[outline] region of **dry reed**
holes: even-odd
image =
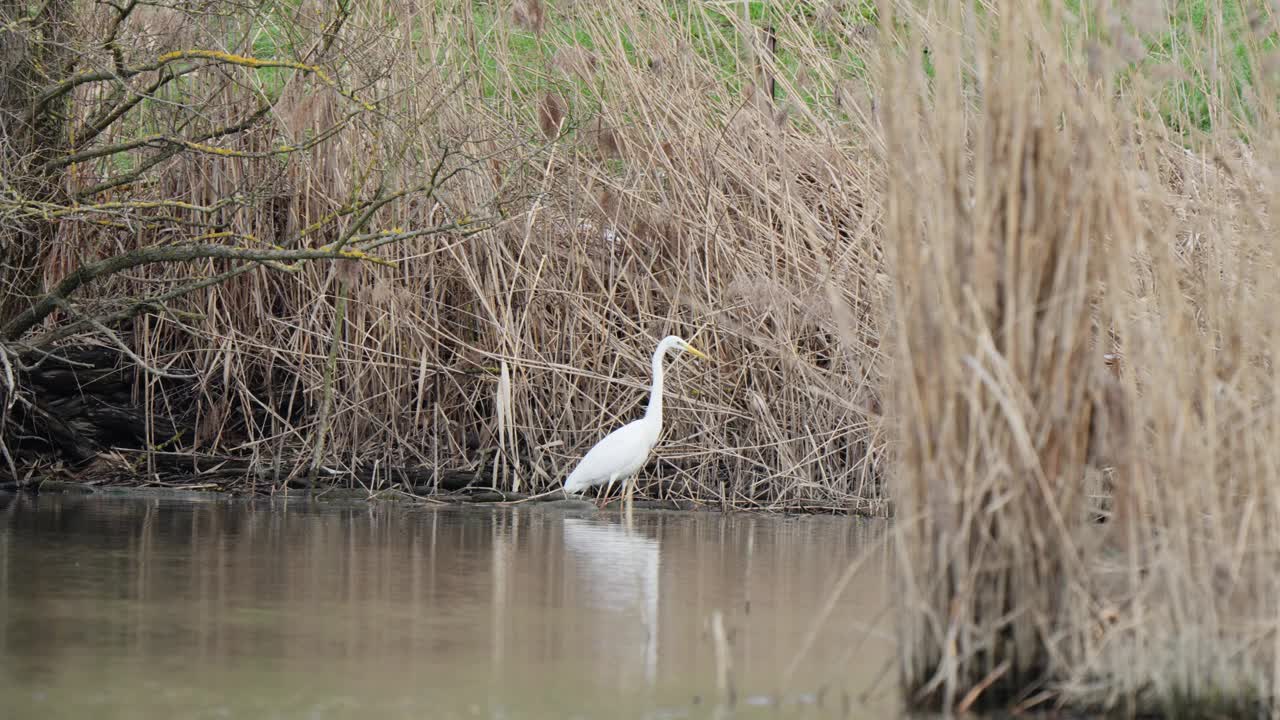
[[[945,5],[928,14],[883,2],[882,14],[896,9],[897,31],[882,42],[883,111],[887,176],[885,234],[895,285],[889,401],[895,439],[893,496],[898,514],[901,674],[907,705],[937,710],[1075,708],[1120,715],[1268,717],[1275,714],[1277,660],[1277,461],[1274,359],[1277,299],[1274,232],[1275,88],[1259,82],[1254,119],[1245,115],[1221,67],[1234,41],[1259,69],[1275,17],[1241,37],[1222,31],[1223,4],[1205,3],[1218,24],[1183,67],[1133,72],[1136,23],[1118,6],[1098,16],[1074,17],[1065,5]],[[1207,101],[1211,127],[1198,131],[1188,109],[1156,113],[1161,98],[1191,88]],[[1213,81],[1200,87],[1162,81],[1201,74]]]
[[[343,240],[364,216],[353,207],[391,193],[367,218],[372,229],[427,228],[474,216],[499,218],[480,232],[422,235],[377,251],[395,267],[310,264],[289,275],[258,268],[187,296],[133,324],[131,346],[151,367],[197,374],[195,392],[180,391],[160,373],[139,373],[138,398],[158,418],[184,414],[198,429],[191,443],[152,434],[153,447],[191,454],[252,456],[264,468],[249,481],[271,489],[310,469],[341,481],[371,468],[374,489],[398,482],[397,468],[471,468],[505,491],[551,489],[600,433],[641,411],[652,344],[674,331],[710,351],[714,364],[683,364],[669,376],[667,435],[639,490],[732,507],[832,509],[876,513],[899,513],[904,688],[912,705],[950,709],[1071,705],[1123,711],[1168,707],[1267,710],[1277,684],[1275,536],[1280,438],[1273,349],[1280,340],[1273,220],[1277,209],[1276,18],[1271,10],[1216,0],[1154,13],[1148,6],[896,2],[774,12],[761,25],[707,3],[521,3],[502,9],[461,1],[370,0],[337,23],[328,3],[302,2],[286,28],[268,5],[197,14],[150,5],[118,30],[128,63],[193,46],[316,64],[343,89],[378,101],[370,111],[311,74],[227,66],[185,76],[94,142],[126,142],[141,132],[235,123],[267,93],[281,97],[264,125],[222,140],[221,151],[168,154],[147,145],[118,159],[70,163],[60,181],[68,197],[137,202],[178,199],[200,208],[237,198],[216,224],[236,237],[309,247]],[[66,217],[40,260],[49,285],[92,258],[168,241],[203,213],[168,209],[112,218]],[[215,261],[193,266],[153,265],[91,286],[76,308],[106,308],[225,268]],[[114,86],[85,85],[68,109],[78,121],[94,117]],[[146,165],[141,181],[98,194],[104,178]],[[432,192],[394,196],[439,172],[450,179]],[[102,31],[111,11],[95,4],[79,27]],[[84,61],[111,64],[111,46],[88,43]]]
[[[835,105],[794,103],[784,119],[732,88],[761,72],[775,77],[779,95],[800,92],[739,16],[723,21],[707,7],[691,3],[673,17],[662,4],[518,4],[516,16],[463,2],[417,4],[382,0],[356,4],[331,45],[326,34],[328,4],[307,2],[272,53],[322,64],[329,76],[379,107],[347,119],[352,103],[303,75],[238,69],[194,77],[181,105],[156,103],[139,120],[177,127],[192,111],[211,126],[239,118],[271,80],[282,98],[264,127],[223,141],[228,150],[260,152],[336,126],[328,141],[279,157],[182,152],[127,190],[131,199],[176,198],[204,207],[239,194],[247,200],[220,218],[221,227],[241,238],[308,246],[339,240],[358,214],[343,209],[382,192],[420,183],[440,163],[459,172],[431,196],[387,204],[370,218],[373,229],[427,228],[465,216],[502,218],[478,235],[448,233],[404,241],[378,251],[396,267],[309,265],[287,276],[262,268],[185,297],[133,326],[132,342],[153,367],[192,371],[202,379],[193,397],[155,374],[139,374],[139,400],[157,415],[191,415],[199,442],[165,445],[166,451],[257,457],[263,489],[313,471],[340,481],[372,470],[379,487],[399,481],[398,468],[474,469],[504,489],[543,490],[558,486],[570,464],[607,429],[642,411],[651,348],[662,335],[679,332],[713,353],[714,364],[683,364],[668,376],[668,429],[657,456],[641,477],[641,494],[686,497],[727,507],[807,508],[885,514],[884,439],[879,427],[880,313],[888,286],[878,246],[873,153]],[[140,59],[177,46],[213,47],[252,56],[275,21],[266,10],[200,15],[157,9],[124,25],[121,45]],[[77,221],[44,265],[49,282],[92,256],[168,241],[149,231],[115,232]],[[102,307],[225,268],[213,261],[193,266],[154,266],[89,287],[80,308]],[[848,78],[799,17],[779,19],[780,47],[806,63],[805,92],[820,99]],[[113,168],[85,162],[65,179],[71,194],[91,186]],[[860,37],[839,46],[845,56],[870,50]],[[102,98],[82,97],[75,109],[90,115]]]

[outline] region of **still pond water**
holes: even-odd
[[[0,496],[0,707],[5,718],[267,719],[426,718],[880,718],[895,714],[895,679],[884,523],[846,518],[636,512],[629,527],[617,512],[568,512],[539,507],[395,507],[316,502],[119,496]],[[719,612],[725,643],[717,645],[713,617]]]

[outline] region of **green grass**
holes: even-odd
[[[508,21],[509,6],[466,4],[476,39],[475,56],[468,58],[479,77],[481,92],[486,100],[533,102],[540,93],[553,89],[575,98],[575,109],[588,115],[597,108],[607,91],[596,84],[576,79],[552,78],[545,70],[558,48],[577,46],[589,51],[618,44],[631,64],[641,68],[651,60],[638,51],[635,33],[623,31],[616,37],[597,37],[586,23],[576,22],[555,11],[554,3],[548,6],[546,26],[540,36]],[[724,93],[712,93],[713,100],[741,94],[752,77],[739,29],[741,4],[712,5],[684,0],[664,2],[665,17],[653,17],[653,22],[674,24],[697,57],[717,70]],[[862,57],[851,50],[850,43],[831,30],[818,27],[811,3],[792,0],[781,4],[755,1],[747,4],[750,23],[761,28],[771,23],[779,28],[776,61],[784,77],[793,81],[804,68],[804,59],[794,48],[815,46],[826,50],[821,62],[852,78],[865,77],[867,67]],[[875,8],[871,0],[848,4],[838,19],[844,26],[875,23]],[[794,99],[812,108],[832,105],[830,94],[801,91]],[[460,6],[441,2],[440,12],[465,12]],[[427,50],[433,62],[443,62],[442,49]],[[785,90],[780,88],[779,99],[789,99]],[[808,37],[796,37],[795,28]]]
[[[1194,129],[1206,132],[1213,128],[1215,98],[1226,115],[1223,120],[1246,125],[1259,120],[1245,98],[1246,88],[1253,86],[1258,75],[1255,63],[1263,54],[1276,51],[1278,34],[1274,31],[1259,36],[1248,28],[1249,20],[1239,2],[1222,2],[1222,30],[1225,35],[1226,48],[1203,47],[1201,40],[1211,33],[1215,21],[1205,0],[1179,3],[1168,32],[1145,43],[1148,55],[1145,65],[1176,64],[1187,74],[1186,79],[1173,81],[1162,95],[1162,111],[1168,124],[1178,130]],[[1226,66],[1222,70],[1225,80],[1221,88],[1215,90],[1209,73],[1214,59]]]
[[[1259,62],[1276,51],[1280,41],[1274,17],[1260,16],[1264,22],[1258,28],[1249,29],[1250,18],[1241,0],[1175,0],[1167,11],[1158,8],[1159,21],[1142,23],[1130,16],[1121,17],[1117,27],[1111,18],[1099,17],[1094,4],[1077,1],[1066,4],[1085,26],[1084,39],[1115,47],[1126,34],[1138,40],[1144,53],[1138,58],[1128,58],[1116,76],[1122,88],[1141,82],[1157,84],[1156,92],[1144,94],[1155,97],[1154,109],[1167,127],[1177,133],[1209,133],[1217,122],[1243,129],[1260,121],[1259,110],[1247,96],[1259,86]],[[1213,76],[1215,65],[1221,80],[1215,83]],[[1271,114],[1277,109],[1271,96]],[[1220,36],[1217,14],[1221,10]],[[1273,93],[1261,93],[1264,100]]]
[[[1162,32],[1142,34],[1127,17],[1122,27],[1138,35],[1147,54],[1119,69],[1118,80],[1123,84],[1142,78],[1163,77],[1156,108],[1167,126],[1177,132],[1210,131],[1215,121],[1248,126],[1261,118],[1249,91],[1258,84],[1260,59],[1277,50],[1280,38],[1274,30],[1261,36],[1248,28],[1249,18],[1241,1],[1176,0]],[[826,70],[849,79],[867,79],[867,64],[859,51],[839,30],[878,23],[875,0],[858,0],[841,5],[838,15],[819,19],[823,5],[797,0],[777,2],[715,3],[669,0],[663,4],[665,16],[652,21],[675,25],[698,57],[717,70],[723,90],[712,94],[712,99],[739,96],[753,79],[739,28],[745,21],[758,28],[777,27],[776,61],[781,72],[779,100],[797,102],[815,111],[834,112],[831,93],[804,88],[792,96],[787,90],[805,69],[806,59],[796,48],[821,49]],[[557,11],[555,3],[547,3],[545,30],[539,35],[510,22],[510,4],[437,0],[436,16],[466,16],[476,39],[469,61],[484,100],[534,105],[541,94],[552,89],[573,98],[570,127],[576,117],[590,117],[607,97],[607,89],[596,83],[552,74],[546,69],[558,48],[577,46],[589,51],[619,43],[629,61],[639,66],[649,61],[638,51],[634,30],[612,37],[596,37],[586,23]],[[231,47],[248,47],[255,57],[295,57],[300,46],[289,19],[297,9],[297,0],[282,0],[261,6],[245,36],[228,38]],[[1097,16],[1096,4],[1077,0],[1066,4],[1085,26],[1084,38],[1114,42],[1112,23]],[[268,98],[281,89],[292,71],[268,68],[255,73]],[[445,63],[444,48],[422,47],[423,61]],[[1222,9],[1221,38],[1212,46],[1218,6]],[[930,78],[937,71],[927,50],[922,64]],[[1215,83],[1210,74],[1215,61],[1220,62],[1223,81]]]
[[[448,66],[473,75],[475,91],[495,106],[535,108],[544,92],[556,91],[571,99],[568,129],[591,117],[610,99],[606,79],[569,77],[551,70],[551,60],[559,49],[576,46],[587,51],[620,47],[627,62],[639,68],[651,61],[638,49],[640,32],[668,25],[678,33],[699,60],[711,67],[721,86],[707,93],[713,103],[741,98],[754,76],[740,28],[747,22],[757,28],[777,28],[778,101],[797,104],[825,117],[842,118],[831,87],[842,80],[870,81],[864,47],[847,37],[851,31],[878,24],[875,0],[856,0],[842,4],[837,14],[821,16],[823,5],[799,0],[742,3],[666,0],[649,28],[622,28],[602,37],[607,22],[597,22],[580,3],[573,14],[558,12],[555,3],[547,4],[545,29],[539,35],[512,22],[510,3],[479,3],[462,0],[436,0],[435,22],[449,22],[469,36],[450,48],[427,42],[416,43],[422,62]],[[1146,54],[1116,71],[1121,87],[1143,80],[1160,83],[1151,112],[1158,112],[1166,126],[1180,133],[1211,131],[1216,121],[1247,127],[1260,121],[1258,101],[1275,104],[1275,94],[1255,92],[1260,76],[1259,63],[1280,44],[1274,29],[1262,36],[1251,30],[1241,1],[1176,0],[1164,30],[1142,34],[1127,17],[1123,28],[1139,37]],[[305,44],[291,18],[298,10],[298,0],[281,0],[261,5],[228,32],[227,48],[262,58],[300,58]],[[1115,42],[1113,25],[1098,17],[1095,4],[1079,0],[1067,4],[1084,26],[1066,30],[1085,41]],[[263,67],[248,75],[267,99],[275,98],[295,71]],[[930,79],[937,70],[926,47],[922,65]],[[1215,83],[1210,74],[1215,60],[1221,62],[1222,80]],[[1215,38],[1217,7],[1222,9],[1221,34]],[[422,26],[414,29],[414,37],[425,38],[429,32]],[[385,26],[393,29],[400,18],[384,18]],[[179,95],[187,90],[178,82],[170,89]],[[808,84],[797,81],[804,73],[811,73]]]

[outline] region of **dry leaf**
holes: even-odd
[[[594,53],[581,47],[573,46],[558,49],[554,54],[551,61],[551,65],[566,75],[575,76],[584,80],[590,78],[598,66],[598,59]]]
[[[536,34],[541,34],[545,26],[545,7],[540,0],[517,0],[512,9],[512,16],[516,24]]]
[[[539,124],[544,135],[548,139],[552,139],[559,133],[567,113],[567,105],[564,99],[558,93],[548,92],[544,96],[539,109]]]
[[[604,126],[601,118],[597,118],[595,132],[597,147],[602,156],[606,158],[622,158],[622,142],[621,137],[615,129]]]

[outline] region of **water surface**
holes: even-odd
[[[539,508],[362,506],[308,501],[45,495],[0,497],[0,702],[5,718],[208,718],[692,718],[722,717],[731,696],[735,717],[887,717],[895,706],[882,523],[848,518],[636,512],[629,528],[618,513],[568,513]],[[719,612],[727,643],[727,665],[719,666],[711,620]],[[866,559],[840,593],[834,592],[843,573],[857,557]]]

